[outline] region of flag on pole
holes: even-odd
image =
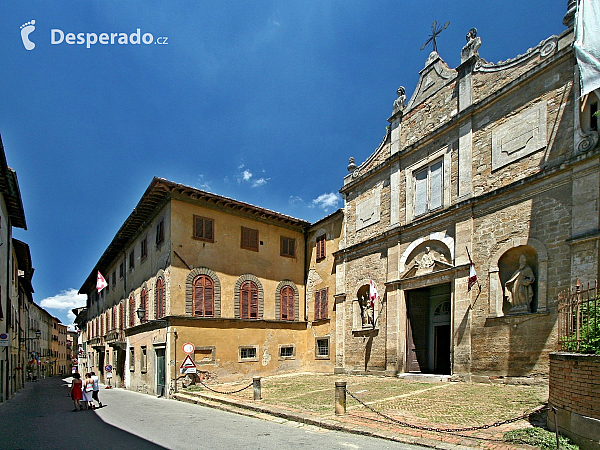
[[[469,293],[475,283],[477,283],[477,276],[474,264],[469,253],[468,248],[467,249],[467,253],[469,260],[470,264],[470,268],[468,282],[468,291]]]
[[[100,272],[101,271],[98,271],[97,276],[97,283],[96,288],[99,294],[102,290],[108,286],[108,284],[105,279]]]
[[[372,279],[370,279],[369,300],[370,298],[369,305],[372,308],[374,308],[375,301],[377,300],[378,296],[378,294],[374,283]]]

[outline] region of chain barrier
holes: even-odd
[[[458,428],[442,428],[427,426],[426,425],[422,426],[413,424],[396,419],[389,416],[376,410],[359,399],[352,393],[349,390],[345,389],[346,393],[363,406],[378,415],[401,426],[426,431],[448,433],[457,433],[469,431],[474,431],[492,428],[524,419],[548,409],[548,406],[542,406],[530,412],[505,420],[479,426],[475,426]]]
[[[253,386],[253,382],[250,382],[250,384],[240,389],[226,392],[219,391],[214,389],[210,387],[200,380],[199,383],[207,389],[213,392],[225,395],[229,395],[237,393],[249,388],[249,387]]]

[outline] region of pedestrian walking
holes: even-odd
[[[93,381],[90,373],[85,373],[85,379],[83,382],[83,389],[82,393],[83,397],[83,402],[84,400],[87,409],[93,409],[92,399],[93,385]]]
[[[102,408],[102,404],[99,399],[99,377],[94,373],[96,372],[91,372],[91,378],[93,381],[93,388],[92,397],[98,404],[98,408]]]
[[[79,401],[83,399],[82,392],[82,382],[80,374],[77,372],[73,374],[73,378],[72,383],[70,389],[70,395],[73,400],[75,408],[72,412],[76,412],[82,408]]]

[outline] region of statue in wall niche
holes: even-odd
[[[359,295],[358,301],[360,308],[362,324],[362,328],[363,327],[373,326],[373,309],[371,306],[370,308],[369,290],[366,290],[361,297]]]
[[[533,284],[535,281],[535,276],[532,269],[527,263],[526,256],[521,253],[519,260],[519,267],[505,284],[505,295],[507,296],[511,306],[509,313],[531,312],[531,302],[533,298]]]
[[[399,111],[404,109],[406,100],[405,89],[402,85],[397,89],[397,93],[398,97],[394,102],[393,107],[393,113],[395,113]]]

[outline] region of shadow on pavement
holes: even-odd
[[[7,402],[0,405],[0,422],[2,430],[0,434],[0,449],[41,449],[76,448],[97,449],[101,448],[120,449],[142,448],[147,449],[161,449],[166,448],[106,423],[92,410],[73,412],[73,403],[68,393],[70,378],[63,379],[56,377],[27,383],[25,388]],[[108,404],[104,408],[111,408]]]

